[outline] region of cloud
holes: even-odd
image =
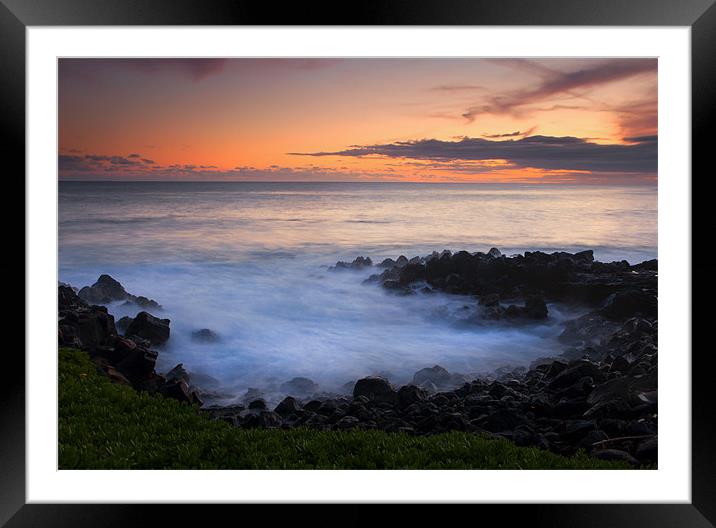
[[[100,154],[78,155],[59,154],[58,159],[59,176],[61,180],[78,180],[91,181],[98,180],[119,181],[123,180],[140,181],[306,181],[359,181],[363,180],[376,181],[382,180],[399,181],[408,178],[408,175],[393,174],[389,171],[374,170],[370,171],[356,170],[348,170],[344,167],[340,168],[324,167],[313,165],[306,167],[284,167],[275,165],[265,168],[239,166],[232,169],[222,169],[214,165],[181,164],[155,165],[153,160]]]
[[[199,81],[208,77],[222,72],[227,64],[227,59],[221,58],[175,58],[167,59],[145,58],[121,58],[111,59],[105,58],[101,59],[85,58],[64,58],[59,60],[59,75],[61,81],[72,78],[88,80],[103,76],[111,72],[120,72],[135,71],[147,74],[151,74],[167,72],[187,77],[195,81]]]
[[[470,107],[461,115],[470,121],[482,114],[515,114],[523,111],[526,106],[541,102],[560,95],[583,96],[581,92],[597,86],[625,79],[639,74],[657,71],[657,59],[611,59],[573,71],[557,71],[531,61],[520,59],[502,60],[498,64],[514,67],[540,76],[541,81],[535,88],[515,91],[488,97],[483,102]]]
[[[574,137],[557,137],[536,135],[515,140],[494,141],[489,139],[465,137],[457,141],[446,141],[431,139],[352,147],[342,151],[305,153],[288,153],[293,155],[358,157],[373,156],[420,160],[446,161],[450,160],[473,161],[506,160],[516,166],[552,170],[635,173],[657,173],[657,143],[656,138],[630,144],[598,144]]]
[[[486,89],[479,85],[465,84],[448,84],[436,86],[432,88],[434,91],[451,92],[478,91]]]
[[[515,131],[510,133],[496,134],[487,135],[485,134],[482,135],[483,138],[493,139],[514,137],[527,136],[531,134],[535,131],[537,127],[535,126],[523,131]]]

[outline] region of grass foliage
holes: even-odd
[[[98,374],[85,352],[71,349],[59,349],[59,469],[617,469],[628,468],[623,464],[597,460],[582,454],[567,458],[539,449],[518,447],[508,441],[491,439],[467,433],[455,432],[422,437],[378,431],[321,431],[303,428],[287,430],[241,429],[207,418],[194,407],[155,395],[135,392],[132,388],[110,383],[108,379]]]

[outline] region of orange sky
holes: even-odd
[[[229,59],[59,59],[60,178],[92,180],[341,180],[454,181],[639,182],[656,180],[657,59]]]

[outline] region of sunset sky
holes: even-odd
[[[59,59],[59,177],[64,180],[143,180],[511,182],[654,183],[657,176],[657,59],[68,59]]]

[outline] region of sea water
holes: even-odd
[[[631,263],[657,257],[657,187],[563,185],[364,183],[59,182],[59,279],[76,287],[92,284],[104,272],[119,280],[130,293],[153,298],[164,307],[154,315],[171,319],[171,339],[159,349],[157,369],[163,373],[180,362],[200,381],[231,402],[254,386],[274,400],[281,396],[280,384],[296,376],[309,377],[325,391],[345,391],[352,381],[366,374],[384,374],[397,384],[408,382],[416,370],[438,364],[452,372],[468,374],[486,372],[502,366],[525,366],[537,358],[558,354],[562,346],[556,341],[565,320],[578,314],[573,308],[551,305],[548,322],[528,325],[475,324],[474,299],[451,295],[395,296],[363,280],[377,269],[329,271],[334,262],[368,255],[376,263],[387,257],[426,255],[435,250],[486,251],[495,246],[508,255],[528,250],[567,251],[594,249],[598,261],[627,260]],[[220,335],[217,343],[195,343],[190,332],[206,327]],[[109,306],[116,319],[124,315],[134,316],[139,309],[116,303]]]

